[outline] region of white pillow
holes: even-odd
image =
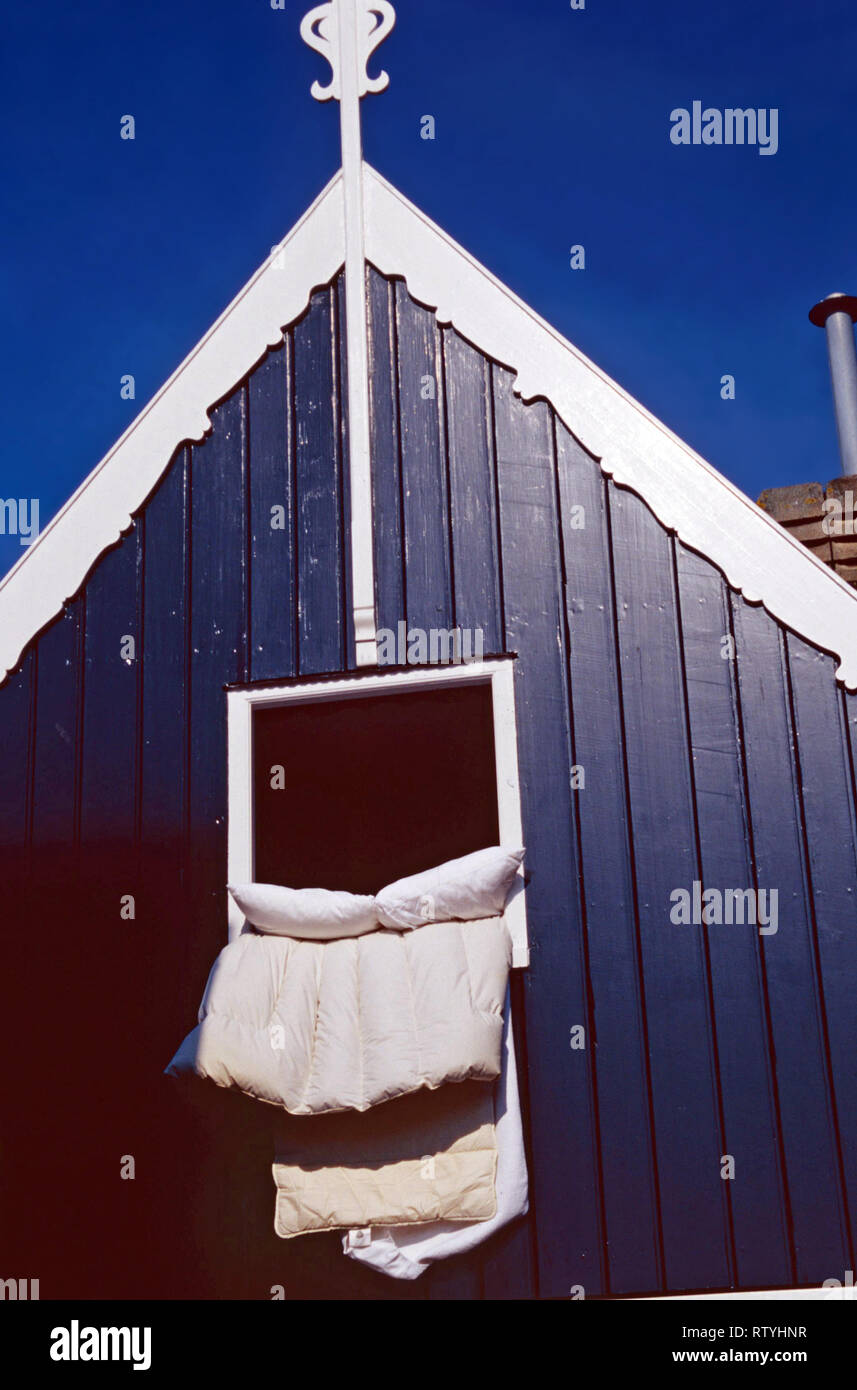
[[[510,889],[524,855],[524,850],[497,846],[482,850],[390,884],[375,897],[375,908],[378,919],[385,926],[401,930],[418,927],[428,922],[456,920],[472,920],[499,915],[503,910]]]
[[[279,885],[251,883],[240,885],[229,885],[229,891],[249,922],[258,929],[269,933],[296,937],[302,939],[327,940],[358,936],[379,927],[372,896],[358,896],[347,892],[318,889],[292,889]]]

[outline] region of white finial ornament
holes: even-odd
[[[324,87],[317,80],[312,84],[311,95],[320,102],[332,99],[341,100],[340,65],[340,48],[338,32],[338,18],[340,9],[352,8],[356,25],[356,53],[358,64],[358,98],[385,90],[389,83],[389,76],[384,70],[376,78],[370,78],[367,71],[368,62],[375,50],[391,31],[395,23],[395,10],[389,0],[371,0],[343,5],[341,0],[330,0],[307,13],[302,22],[300,32],[305,42],[319,53],[331,64],[332,76],[329,85]]]

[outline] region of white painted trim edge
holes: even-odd
[[[514,390],[525,402],[544,396],[568,428],[614,480],[640,494],[661,522],[686,544],[711,559],[749,602],[762,602],[769,613],[814,644],[839,656],[838,677],[850,689],[857,689],[857,594],[832,570],[662,424],[536,314],[368,165],[363,165],[366,257],[386,276],[403,276],[412,295],[486,354],[516,373]]]
[[[362,12],[358,24],[358,7],[354,0],[340,0],[329,15],[336,34],[339,56],[340,120],[345,230],[345,296],[352,591],[352,610],[356,665],[373,667],[377,663],[370,416],[368,333],[363,219],[363,178],[360,103],[361,89],[366,79],[366,55],[363,50]]]
[[[176,450],[184,441],[197,442],[212,428],[208,410],[245,376],[269,348],[283,340],[283,329],[296,320],[306,307],[313,290],[330,282],[344,263],[344,220],[341,173],[337,173],[303,216],[32,545],[0,583],[0,683],[15,666],[26,644],[62,610],[64,603],[74,595],[98,558],[130,528],[133,514],[158,483]]]
[[[848,1286],[836,1287],[826,1287],[821,1286],[813,1288],[792,1288],[712,1293],[700,1293],[623,1298],[612,1299],[608,1301],[635,1303],[641,1301],[828,1301],[834,1302],[845,1301],[853,1302],[857,1296],[857,1290]]]
[[[249,882],[254,878],[252,770],[252,710],[293,702],[338,699],[384,693],[394,688],[441,688],[457,682],[490,682],[492,693],[500,843],[523,845],[517,748],[513,664],[512,660],[467,663],[451,667],[423,667],[339,678],[229,691],[227,695],[228,749],[228,882]],[[513,943],[512,968],[525,968],[529,963],[529,953],[523,868],[506,904],[505,917]],[[228,920],[229,941],[242,933],[246,920],[230,896]]]
[[[254,815],[252,769],[252,703],[244,697],[245,692],[227,692],[227,747],[228,791],[227,854],[227,878],[229,883],[238,884],[252,882],[254,874]],[[241,934],[246,919],[230,895],[228,895],[228,937],[231,942]]]

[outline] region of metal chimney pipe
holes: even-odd
[[[857,297],[835,292],[818,303],[809,312],[810,321],[817,326],[825,326],[826,332],[843,475],[857,475],[857,353],[855,347],[853,323],[857,320]]]

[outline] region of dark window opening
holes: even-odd
[[[413,691],[340,699],[295,701],[256,710],[253,717],[255,881],[372,893],[395,879],[499,842],[499,835],[491,686],[488,682],[458,684],[454,689]],[[272,788],[272,768],[283,767],[283,790]]]

